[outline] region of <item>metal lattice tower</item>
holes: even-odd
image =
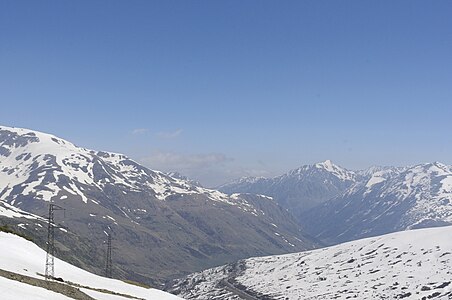
[[[112,278],[112,242],[111,235],[109,234],[107,234],[107,246],[106,259],[106,263],[105,276],[109,278]]]
[[[54,222],[54,210],[63,210],[63,208],[50,202],[49,206],[48,223],[47,249],[46,257],[45,278],[46,280],[54,278],[54,257],[55,249],[54,240],[55,234],[54,230],[56,226]]]

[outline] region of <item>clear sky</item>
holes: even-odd
[[[452,1],[318,1],[230,1],[112,1],[21,1],[0,1],[0,124],[49,132],[87,148],[124,153],[152,168],[166,171],[175,170],[211,186],[245,175],[277,175],[301,165],[329,159],[349,169],[360,169],[375,165],[404,165],[435,161],[452,164]]]

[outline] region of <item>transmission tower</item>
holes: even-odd
[[[45,277],[46,280],[53,279],[54,277],[54,257],[55,249],[54,240],[55,234],[54,230],[56,226],[54,222],[54,212],[57,210],[64,210],[63,208],[55,204],[51,203],[49,204],[48,225],[47,248],[46,258]]]
[[[107,246],[106,259],[106,263],[105,276],[109,278],[112,278],[112,242],[111,235],[109,234],[107,234]]]

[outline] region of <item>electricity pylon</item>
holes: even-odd
[[[55,249],[54,240],[55,234],[54,230],[56,226],[54,222],[54,211],[59,210],[64,210],[63,208],[55,204],[51,203],[49,204],[48,225],[47,247],[46,256],[45,279],[48,280],[54,278],[54,257]]]

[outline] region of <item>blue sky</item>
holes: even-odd
[[[87,148],[124,153],[154,169],[177,170],[210,186],[244,175],[273,176],[302,165],[328,159],[351,169],[365,168],[372,165],[404,165],[435,161],[452,164],[452,1],[262,1],[0,1],[0,124],[28,128],[55,134]]]

